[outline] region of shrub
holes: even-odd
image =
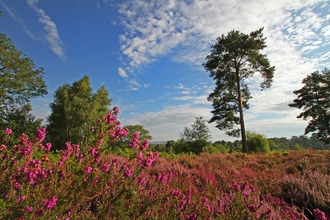
[[[250,153],[268,153],[270,152],[270,148],[268,140],[264,135],[253,132],[247,132],[247,141],[248,149]]]
[[[319,209],[325,212],[328,217],[330,214],[330,175],[321,173],[316,171],[310,171],[303,174],[305,175],[299,175],[295,174],[285,175],[281,181],[280,180],[280,185],[282,189],[282,196],[287,202],[292,203],[300,208],[305,211],[306,215],[311,217],[314,209]]]

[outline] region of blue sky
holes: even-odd
[[[50,113],[49,104],[53,99],[54,91],[65,83],[72,83],[89,74],[94,92],[102,85],[106,85],[112,99],[112,106],[118,106],[121,111],[119,117],[124,125],[141,124],[148,130],[155,141],[177,140],[184,127],[193,123],[196,117],[211,118],[212,105],[205,99],[214,87],[213,81],[201,65],[210,51],[210,46],[215,43],[216,38],[235,29],[247,34],[263,26],[268,46],[264,51],[276,69],[272,88],[262,91],[258,87],[260,80],[259,75],[247,80],[253,97],[250,101],[250,109],[245,112],[246,130],[264,134],[268,137],[289,137],[303,134],[307,122],[296,118],[300,111],[287,106],[295,97],[292,91],[302,87],[301,80],[314,71],[330,67],[330,4],[328,0],[279,0],[275,1],[253,0],[248,1],[242,0],[231,1],[225,0],[121,0],[58,0],[54,1],[42,0],[0,0],[0,6],[3,16],[0,20],[0,31],[12,39],[17,48],[33,59],[37,67],[43,67],[46,73],[44,78],[48,87],[49,94],[45,97],[32,100],[34,114],[39,118],[46,118]],[[233,140],[214,127],[214,124],[209,124],[213,140]]]

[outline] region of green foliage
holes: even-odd
[[[316,135],[317,139],[326,143],[330,143],[330,71],[325,68],[321,73],[318,71],[312,73],[302,80],[302,83],[305,84],[302,88],[293,92],[298,97],[292,101],[295,102],[288,105],[291,107],[295,107],[304,110],[296,117],[306,120],[311,118],[308,125],[305,130],[305,134],[312,133]]]
[[[253,132],[247,132],[247,143],[249,148],[249,152],[252,153],[268,153],[270,152],[270,148],[268,140],[264,135]]]
[[[269,147],[270,147],[270,151],[274,151],[279,150],[279,146],[278,145],[274,140],[268,139]]]
[[[230,148],[226,145],[218,144],[214,144],[216,145],[212,145],[219,151],[217,152],[225,154],[230,152]]]
[[[43,78],[44,70],[41,68],[36,68],[33,60],[26,56],[21,51],[17,50],[11,39],[4,34],[0,33],[0,130],[10,126],[15,126],[17,129],[19,124],[22,124],[34,127],[34,120],[32,115],[28,113],[31,109],[30,105],[28,104],[31,98],[42,96],[47,94],[47,88]],[[22,112],[28,112],[25,115],[26,118],[23,117]],[[40,122],[36,120],[36,125]],[[25,131],[29,132],[30,128]],[[23,129],[21,128],[19,132]]]
[[[57,89],[54,95],[54,100],[50,105],[51,111],[52,111],[48,119],[47,131],[49,132],[49,136],[48,140],[53,143],[53,149],[63,149],[65,146],[65,140],[82,145],[88,142],[92,132],[91,128],[95,123],[95,118],[101,118],[108,112],[111,101],[108,97],[109,95],[104,86],[101,86],[99,90],[93,95],[88,76],[84,76],[83,78],[75,82],[71,85],[67,83]]]
[[[204,68],[210,73],[210,77],[214,79],[216,86],[215,90],[208,96],[208,101],[211,101],[214,109],[212,112],[213,116],[209,123],[216,122],[216,127],[221,130],[225,130],[227,135],[237,137],[242,137],[243,152],[247,152],[244,121],[243,110],[249,108],[247,101],[251,98],[250,92],[246,83],[244,83],[244,79],[253,76],[255,72],[259,72],[264,80],[260,86],[262,89],[270,87],[274,73],[276,67],[271,67],[266,55],[258,52],[266,47],[265,39],[263,36],[263,27],[258,30],[253,32],[248,35],[235,30],[228,33],[227,36],[222,35],[212,47],[211,53],[206,58],[206,63],[203,64]],[[240,125],[240,128],[235,128],[236,125]]]
[[[170,140],[169,142],[168,140],[165,146],[167,152],[172,153],[173,153],[174,145],[175,145],[175,141],[174,140]]]
[[[196,154],[198,154],[202,152],[204,147],[209,143],[209,138],[210,140],[211,136],[209,129],[206,124],[206,120],[203,119],[203,117],[196,117],[196,121],[191,125],[191,129],[185,126],[184,129],[183,133],[180,134],[182,143],[179,144],[179,148],[175,150],[177,151],[178,149],[183,150],[180,152],[192,152]]]
[[[139,133],[139,136],[141,140],[152,140],[152,136],[150,135],[148,130],[147,130],[141,125],[135,124],[137,125],[130,125],[124,126],[128,131],[129,132],[125,139],[126,140],[131,141],[135,132]]]
[[[128,132],[128,135],[119,142],[114,145],[110,145],[109,148],[110,148],[112,152],[116,152],[117,154],[118,149],[121,153],[122,149],[126,149],[128,147],[134,136],[134,134],[136,131],[139,135],[139,139],[144,140],[152,140],[152,136],[150,135],[148,130],[147,130],[141,125],[135,124],[137,125],[130,125],[124,126],[124,130],[125,128]],[[150,147],[152,147],[151,145]]]
[[[184,127],[184,132],[180,135],[181,137],[184,141],[191,142],[196,140],[201,141],[208,141],[211,137],[211,135],[208,127],[206,124],[207,121],[202,118],[204,117],[196,117],[196,121],[191,125],[191,129],[187,127]]]
[[[29,137],[33,137],[35,135],[35,131],[41,126],[42,120],[43,119],[37,119],[29,112],[32,110],[32,106],[30,104],[26,104],[19,108],[15,108],[11,109],[11,111],[6,114],[5,120],[1,121],[0,122],[0,128],[6,128],[6,127],[10,128],[15,131],[14,132],[12,136],[12,140],[17,140],[20,136],[23,133],[27,134]],[[1,139],[1,134],[0,137]]]

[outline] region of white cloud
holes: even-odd
[[[126,72],[123,68],[119,67],[118,70],[119,75],[123,78],[128,78],[128,76]]]
[[[199,66],[205,61],[205,57],[210,51],[210,46],[214,43],[216,38],[235,28],[245,34],[264,26],[264,36],[267,37],[266,43],[268,47],[264,51],[267,55],[271,64],[275,66],[276,70],[274,78],[273,87],[261,92],[258,88],[261,80],[258,75],[248,81],[253,97],[250,101],[251,108],[246,113],[247,128],[268,135],[272,133],[281,136],[288,136],[283,134],[288,129],[294,133],[302,132],[306,122],[295,118],[300,112],[287,106],[295,97],[292,91],[301,88],[301,80],[307,75],[318,69],[322,69],[330,64],[329,39],[330,34],[329,5],[326,0],[295,0],[289,1],[285,0],[269,1],[257,0],[249,1],[239,0],[235,1],[217,0],[202,1],[198,0],[185,1],[173,0],[155,1],[126,1],[120,5],[121,23],[127,30],[120,38],[121,50],[128,60],[131,68],[136,68],[153,62],[162,56],[167,55],[173,60]],[[184,112],[189,102],[192,112],[200,110],[198,104],[207,104],[206,96],[192,96],[190,90],[180,84],[176,86],[169,86],[168,89],[180,89],[183,96],[176,96],[172,99],[185,103],[178,108]],[[180,121],[169,119],[176,107],[169,107],[159,112],[149,113],[159,116],[169,114],[168,118],[157,122],[164,123],[163,129],[167,129],[167,119],[176,124],[170,126],[180,126]],[[263,115],[267,115],[268,119],[263,119]],[[148,123],[141,118],[140,122]],[[151,116],[144,115],[143,117],[150,118]]]
[[[46,32],[46,41],[47,41],[50,48],[60,59],[64,60],[65,58],[65,54],[63,48],[64,44],[60,38],[56,25],[46,13],[45,11],[40,8],[37,7],[38,0],[27,0],[28,5],[34,10],[36,11],[39,16],[39,22],[45,26],[43,27]]]
[[[167,54],[172,51],[176,61],[191,62],[200,65],[204,59],[209,50],[209,46],[215,41],[215,38],[233,29],[237,29],[243,32],[248,33],[261,27],[265,27],[265,36],[272,38],[272,33],[274,29],[282,32],[286,29],[295,33],[289,36],[294,42],[299,44],[307,42],[315,37],[315,31],[319,29],[325,23],[325,18],[320,18],[320,16],[314,12],[312,7],[309,7],[325,0],[315,0],[311,1],[299,0],[290,1],[282,0],[265,4],[263,0],[258,0],[246,2],[242,0],[236,1],[213,0],[205,1],[194,0],[187,2],[175,0],[165,0],[160,2],[127,1],[120,5],[119,13],[122,15],[122,23],[125,27],[127,31],[121,41],[123,54],[125,54],[130,61],[130,66],[135,67],[152,62],[161,55]],[[292,19],[293,14],[297,14],[294,19]],[[180,50],[174,50],[179,46]]]
[[[182,133],[184,126],[188,126],[194,122],[196,117],[203,117],[206,119],[210,117],[210,109],[203,107],[198,107],[188,104],[183,105],[175,106],[169,106],[160,111],[156,112],[147,112],[140,115],[134,115],[134,118],[123,120],[123,125],[138,124],[143,125],[150,133],[153,137],[153,140],[164,141],[172,139],[178,139],[181,131]]]

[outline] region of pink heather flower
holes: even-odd
[[[114,133],[113,138],[119,139],[122,138],[126,137],[128,134],[127,130],[125,129],[118,128],[120,129],[116,130],[115,135]]]
[[[124,177],[131,177],[134,171],[133,169],[129,169],[127,164],[125,164],[124,167],[125,168],[124,173]]]
[[[32,143],[30,142],[26,142],[28,141],[25,142],[20,144],[17,149],[18,149],[18,150],[22,155],[27,156],[29,155],[32,150]],[[20,137],[23,137],[24,133],[23,135]],[[24,139],[23,141],[25,141]],[[27,138],[27,135],[26,136]]]
[[[144,140],[142,144],[139,149],[142,151],[144,151],[148,148],[149,144],[148,140]]]
[[[99,153],[98,152],[95,156],[95,161],[98,165],[101,161],[101,158]]]
[[[86,173],[90,173],[92,171],[92,167],[89,166],[85,168],[84,172]]]
[[[2,144],[0,147],[0,151],[4,151],[7,147],[6,146]]]
[[[237,181],[233,180],[231,181],[232,185],[232,186],[235,191],[239,191],[240,189],[240,185],[235,182]]]
[[[56,203],[57,199],[54,195],[51,199],[52,200],[49,200],[45,199],[44,202],[44,208],[47,209],[51,209],[56,206]]]
[[[18,182],[14,182],[13,185],[14,189],[19,189],[20,185]]]
[[[152,158],[147,158],[145,162],[145,166],[148,167],[150,167],[154,161]]]
[[[39,216],[43,216],[44,215],[44,211],[42,208],[41,210],[37,210],[35,213],[35,215]]]
[[[254,206],[253,204],[249,204],[248,206],[247,204],[247,208],[252,212],[255,212],[257,210],[258,206]]]
[[[46,128],[42,127],[40,127],[37,132],[35,136],[35,140],[41,143],[45,138],[46,136]]]
[[[71,155],[73,152],[73,148],[71,144],[71,142],[66,142],[66,148],[67,150],[69,155]]]
[[[119,113],[119,109],[116,105],[113,109],[113,112],[117,115]]]
[[[165,183],[167,179],[166,177],[167,176],[161,173],[158,173],[158,174],[157,178],[158,182],[163,183]]]
[[[99,139],[101,140],[98,140],[98,144],[97,149],[100,149],[103,142],[103,139]]]
[[[138,151],[137,154],[137,158],[136,156],[137,162],[137,164],[141,166],[143,165],[143,156],[142,152]]]
[[[26,144],[27,143],[29,138],[27,137],[29,136],[23,133],[20,138],[20,144]]]
[[[25,209],[25,213],[30,212],[30,214],[33,210],[33,207],[29,206],[28,205]]]
[[[134,136],[130,144],[129,143],[129,147],[133,148],[137,148],[138,147],[139,139],[138,141],[139,135],[139,133],[138,132],[134,132]]]
[[[315,219],[316,220],[327,220],[326,214],[322,211],[318,209],[314,209],[313,212]]]
[[[68,212],[68,215],[71,216],[73,212],[73,211],[72,207]]]
[[[105,121],[106,122],[110,124],[113,124],[117,119],[117,117],[116,117],[112,114],[110,113],[111,112],[107,113]]]
[[[96,153],[96,149],[92,147],[89,148],[91,156],[94,156]]]
[[[19,196],[17,200],[17,202],[19,202],[25,200],[26,197],[23,195],[21,196]]]
[[[194,220],[198,219],[198,218],[197,214],[193,213],[188,216],[187,217],[188,220]]]
[[[63,160],[59,160],[57,164],[57,166],[59,166],[63,165],[64,161],[63,163]]]
[[[95,127],[93,125],[91,128],[91,131],[95,131]]]
[[[8,128],[5,129],[6,135],[8,135],[12,134],[12,129]]]
[[[77,143],[75,146],[74,144],[75,152],[75,157],[79,157],[80,153],[79,155],[80,147]]]
[[[110,164],[105,164],[102,166],[102,170],[105,172],[108,172],[110,167]]]

